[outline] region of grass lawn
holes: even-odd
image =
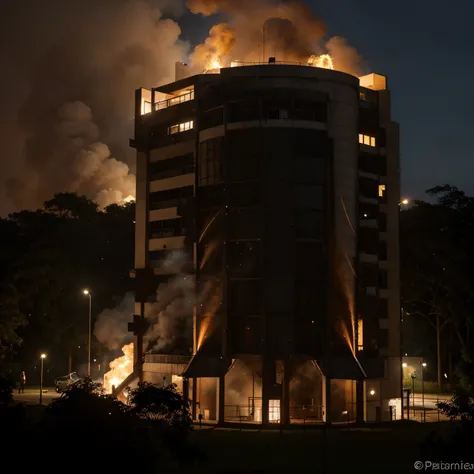
[[[414,473],[413,463],[420,458],[420,444],[433,429],[440,433],[450,431],[455,427],[452,422],[422,424],[411,422],[405,422],[377,429],[354,429],[350,430],[337,428],[327,430],[326,442],[322,430],[292,431],[246,431],[211,429],[196,431],[192,434],[192,440],[208,454],[209,462],[206,467],[189,472],[227,472],[287,472],[338,473]],[[326,470],[323,466],[326,457]]]

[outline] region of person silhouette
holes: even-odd
[[[26,384],[26,375],[25,371],[22,371],[20,374],[20,381],[18,393],[24,393],[24,389]]]

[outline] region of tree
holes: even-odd
[[[461,348],[466,352],[469,348],[473,322],[474,294],[474,255],[471,243],[474,237],[474,199],[467,196],[457,188],[446,185],[436,187],[427,191],[429,196],[436,199],[435,203],[417,201],[411,209],[401,212],[401,283],[403,307],[409,315],[419,315],[425,318],[435,330],[437,353],[437,377],[440,388],[442,377],[442,353],[443,343],[447,343],[449,339],[444,336],[447,327],[455,335]]]

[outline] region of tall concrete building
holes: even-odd
[[[358,421],[400,417],[400,407],[393,406],[400,393],[400,326],[398,225],[400,176],[398,125],[392,121],[386,77],[372,74],[360,78],[333,70],[272,62],[263,64],[239,65],[185,78],[151,90],[136,91],[136,127],[132,146],[137,150],[136,257],[137,303],[134,329],[136,336],[136,362],[143,356],[144,313],[156,296],[156,288],[177,273],[185,273],[195,280],[196,299],[193,313],[192,355],[184,345],[173,377],[183,376],[183,390],[192,402],[194,417],[226,422],[280,423]],[[145,356],[144,379],[160,373],[158,355]],[[165,263],[178,250],[185,252],[188,263],[178,269]]]

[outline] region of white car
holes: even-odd
[[[65,376],[59,377],[55,379],[55,388],[57,393],[61,393],[65,391],[68,387],[77,382],[80,380],[80,377],[74,372],[70,374]]]

